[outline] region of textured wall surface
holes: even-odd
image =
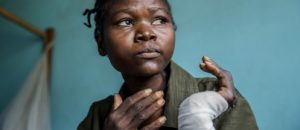
[[[175,52],[173,58],[182,67],[195,76],[211,76],[199,70],[198,65],[202,56],[207,55],[214,59],[222,66],[232,72],[236,86],[247,99],[251,105],[261,130],[293,130],[300,129],[300,117],[299,88],[300,44],[300,0],[253,0],[249,1],[231,0],[170,0],[173,8],[173,13],[178,26]],[[52,130],[68,130],[75,129],[80,121],[84,118],[92,102],[98,100],[118,91],[119,87],[122,83],[122,78],[111,66],[106,57],[99,57],[93,37],[93,30],[82,25],[86,18],[81,15],[85,8],[91,8],[94,0],[28,0],[24,1],[16,0],[0,0],[0,6],[5,8],[25,19],[39,28],[44,29],[50,26],[54,27],[56,31],[51,88]],[[0,17],[0,110],[1,112],[16,93],[35,63],[41,51],[41,40],[28,32]]]

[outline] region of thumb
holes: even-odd
[[[122,99],[120,95],[119,94],[115,94],[114,97],[114,103],[112,109],[112,111],[116,110],[122,103]]]

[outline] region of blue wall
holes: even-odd
[[[187,1],[177,0],[171,0],[175,19],[178,26],[176,48],[173,59],[188,71],[195,76],[211,76],[199,70],[198,66],[201,56],[207,55],[213,58],[222,66],[232,72],[236,86],[248,100],[252,107],[261,130],[291,130],[300,129],[300,117],[299,88],[300,44],[300,0],[253,0],[249,1],[231,0],[191,0]],[[56,29],[56,34],[53,65],[51,93],[52,130],[68,130],[75,129],[79,123],[85,116],[91,103],[117,91],[122,81],[121,76],[111,67],[107,58],[99,57],[93,37],[93,30],[87,28],[82,24],[87,19],[81,15],[85,8],[93,7],[93,0],[86,1],[80,0],[29,0],[25,1],[9,0],[0,0],[0,5],[6,8],[40,28],[51,26]],[[41,51],[41,43],[40,39],[0,17],[0,112],[16,93],[33,66]]]

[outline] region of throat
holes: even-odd
[[[141,90],[148,89],[146,88],[150,88],[154,91],[164,90],[167,84],[167,73],[163,71],[164,72],[159,73],[159,74],[148,77],[130,76],[123,75],[123,77],[125,81],[125,86],[129,89],[131,93],[135,93]]]

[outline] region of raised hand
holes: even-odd
[[[235,97],[235,92],[234,85],[231,73],[228,71],[222,68],[215,62],[213,60],[206,56],[203,56],[202,61],[204,62],[199,65],[202,70],[206,72],[210,73],[217,77],[219,86],[218,87],[218,93],[224,97],[227,101],[227,102],[231,104],[233,101]]]
[[[145,124],[145,126],[140,126],[148,119],[153,117],[153,115],[159,111],[161,111],[165,101],[163,98],[163,94],[164,95],[162,91],[158,91],[154,93],[153,94],[151,89],[147,89],[138,92],[135,94],[129,97],[123,102],[119,94],[115,94],[114,97],[114,104],[113,104],[111,112],[107,118],[104,125],[104,130],[135,130],[139,128],[139,129],[144,130],[152,130],[157,129],[163,125],[165,123],[166,119],[166,117],[162,116],[161,118],[160,115],[154,120],[149,123]]]

